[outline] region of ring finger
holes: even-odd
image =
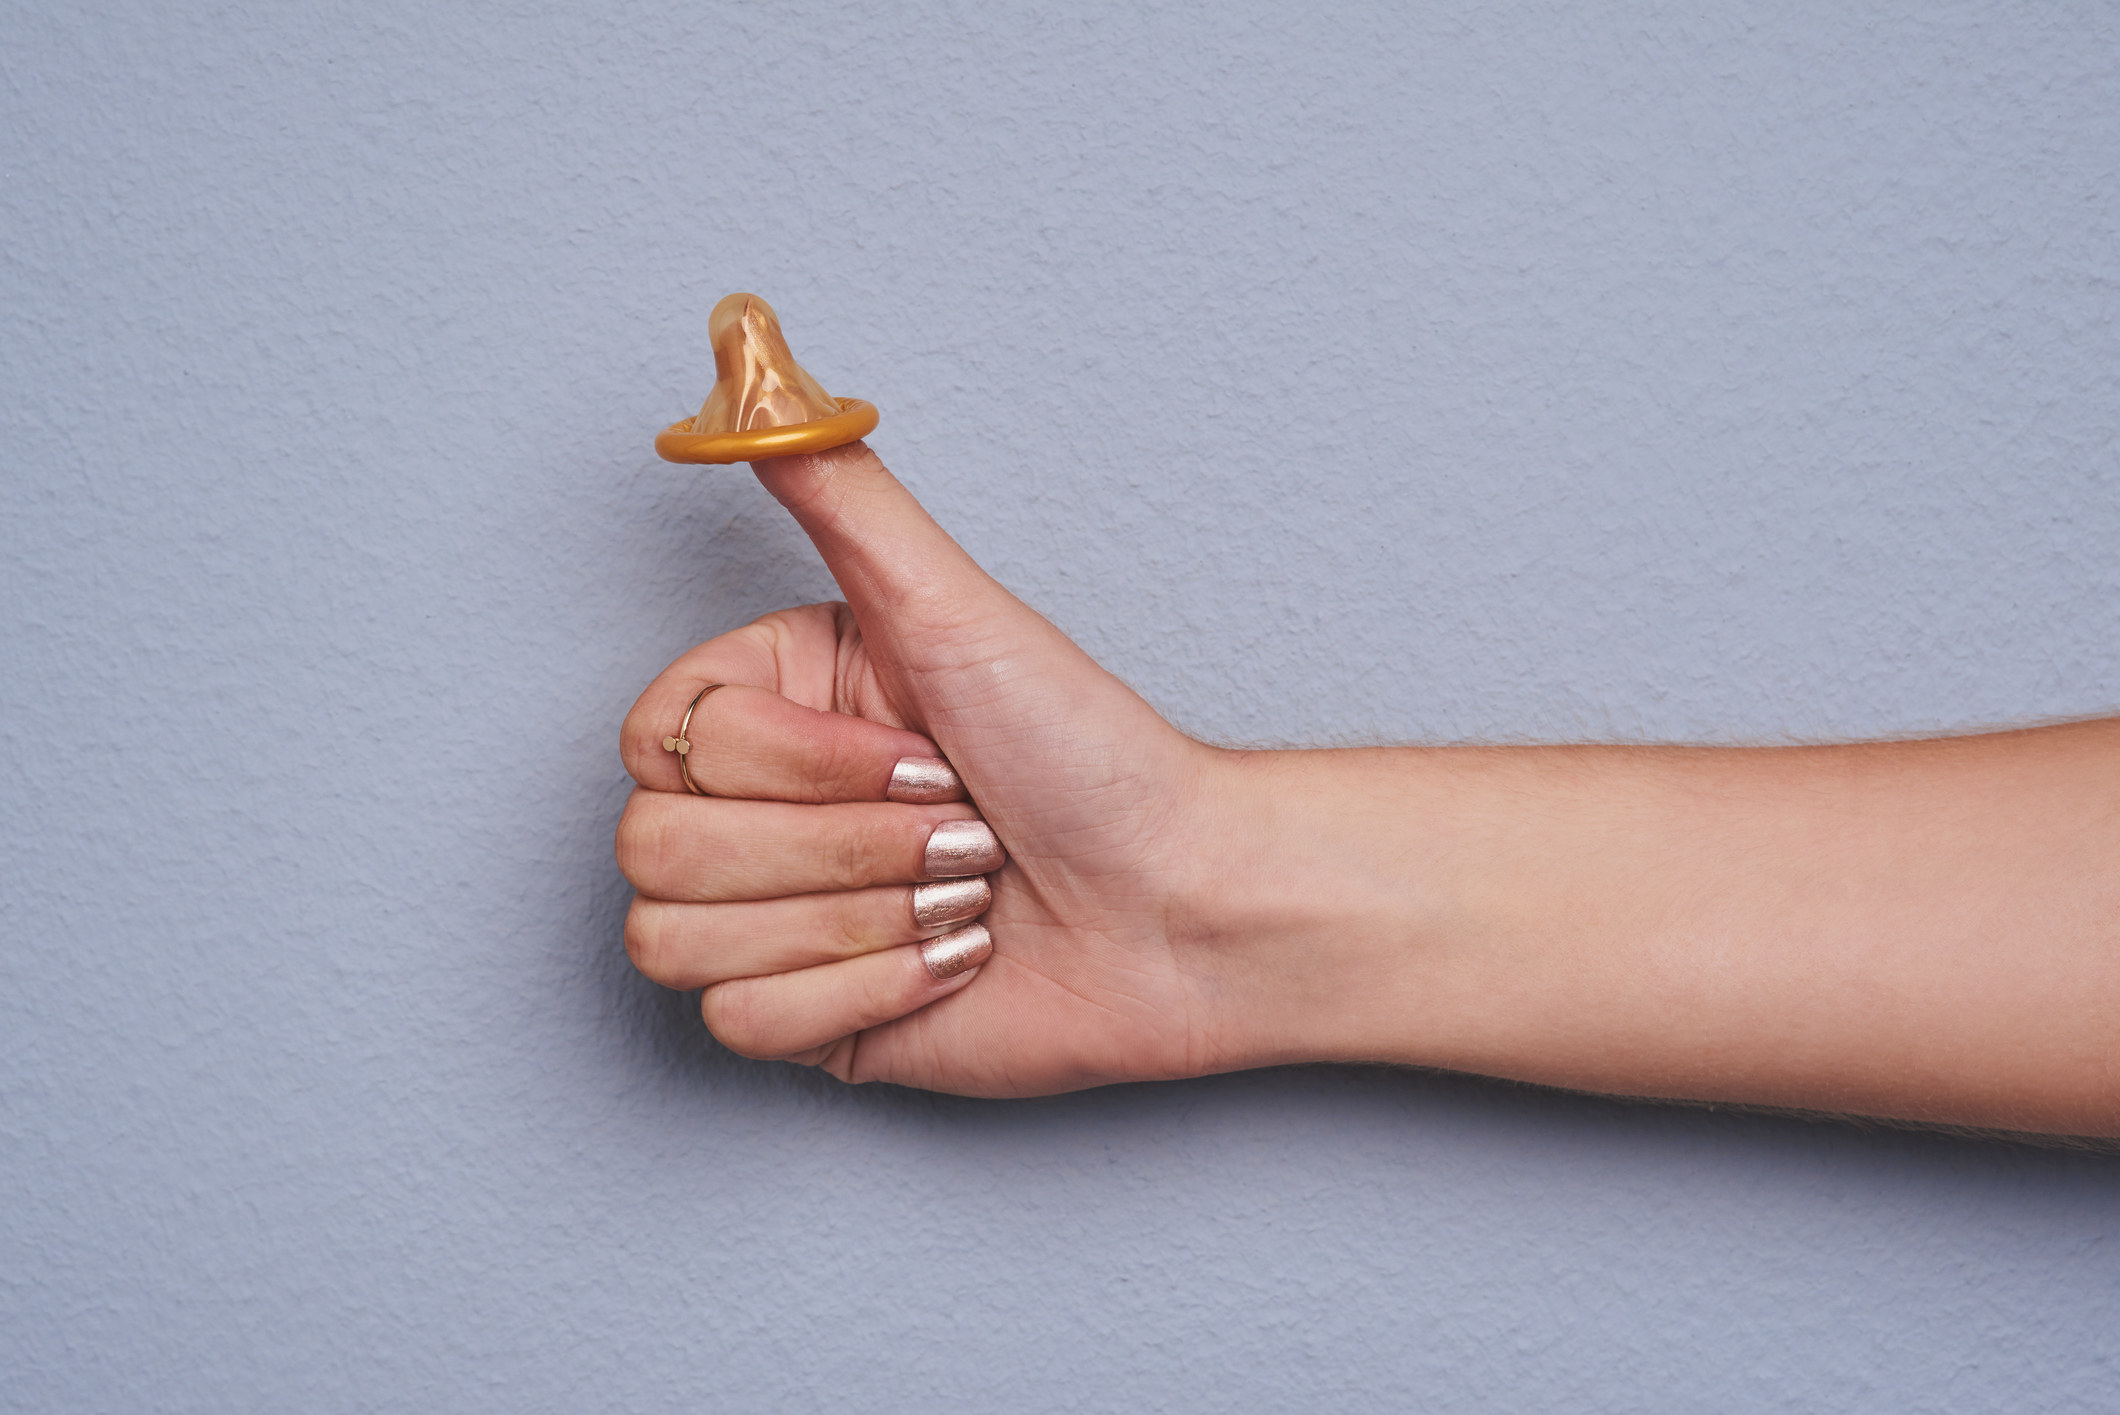
[[[982,876],[909,886],[892,886],[764,900],[700,904],[636,898],[626,922],[625,945],[637,969],[655,981],[679,990],[702,987],[733,979],[789,972],[940,936],[983,914],[991,901],[991,888]]]

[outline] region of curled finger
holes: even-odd
[[[748,799],[809,803],[879,801],[933,803],[965,799],[964,784],[928,737],[847,713],[816,710],[760,686],[705,682],[671,671],[644,692],[621,728],[621,751],[628,771],[640,785],[656,790]]]
[[[621,869],[638,892],[656,899],[696,902],[766,899],[988,873],[1002,865],[1006,855],[991,828],[961,805],[918,806],[877,803],[810,805],[697,797],[637,789],[629,801],[617,829],[616,852]]]
[[[736,979],[708,987],[702,995],[702,1015],[711,1032],[729,1049],[747,1057],[771,1059],[793,1058],[919,1010],[970,985],[994,948],[985,925],[974,923],[922,944],[912,944],[792,972]]]
[[[970,878],[763,900],[700,904],[636,897],[625,925],[628,956],[642,973],[665,986],[686,989],[709,986],[732,979],[795,971],[929,939],[957,929],[987,911],[993,892],[983,876]]]

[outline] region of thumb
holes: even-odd
[[[859,626],[871,661],[895,700],[963,769],[977,768],[986,748],[1040,740],[1053,730],[1055,703],[1069,703],[1077,721],[1107,715],[1125,719],[1147,710],[1143,703],[1050,623],[994,580],[945,532],[864,443],[859,442],[818,453],[755,462],[752,467],[766,489],[789,510],[811,539],[835,578]]]
[[[929,514],[865,443],[859,441],[826,451],[752,463],[761,484],[794,515],[830,569],[872,649],[881,651],[888,662],[909,672],[934,673],[962,667],[968,656],[1005,644],[1020,651],[1024,635],[1068,641],[984,571]]]

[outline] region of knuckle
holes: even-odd
[[[704,990],[701,999],[702,1018],[710,1033],[728,1050],[750,1059],[770,1059],[777,1053],[766,1045],[766,1031],[757,1002],[757,988],[745,985],[754,980],[740,979],[715,985]]]
[[[855,956],[869,951],[876,944],[878,931],[874,926],[870,897],[864,892],[847,892],[839,897],[827,931],[826,946],[833,956],[842,958]]]
[[[876,756],[873,746],[837,724],[821,719],[812,729],[804,746],[810,780],[804,784],[812,799],[820,801],[861,799],[878,786]]]
[[[867,853],[866,841],[869,833],[866,825],[855,819],[842,817],[832,822],[832,826],[816,839],[817,868],[829,889],[839,891],[856,889],[866,883],[864,863]]]
[[[657,978],[659,953],[658,926],[646,901],[636,896],[628,912],[623,931],[624,945],[629,959],[638,971],[651,978]]]
[[[853,889],[867,883],[868,839],[869,832],[864,829],[846,833],[834,841],[832,865],[837,886],[842,889]]]
[[[640,708],[636,708],[628,714],[620,730],[620,755],[622,764],[635,780],[641,780],[644,769],[652,762],[649,726]]]
[[[854,858],[849,868],[858,874],[858,884],[865,885],[886,881],[897,881],[918,876],[919,849],[911,844],[907,830],[909,819],[903,806],[876,807],[875,812],[865,814],[853,845]]]
[[[626,919],[623,936],[627,955],[638,972],[663,986],[678,987],[686,985],[685,951],[674,936],[670,911],[657,901],[636,896]]]
[[[663,849],[663,831],[658,812],[645,803],[644,795],[636,794],[628,803],[622,814],[616,831],[615,854],[622,873],[637,888],[641,888],[653,867],[659,862]]]

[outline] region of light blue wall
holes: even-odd
[[[2120,1160],[1835,1125],[1629,1106],[1459,1079],[1328,1068],[995,1105],[868,1088],[732,1058],[623,960],[610,834],[625,790],[613,734],[638,688],[681,648],[769,608],[830,594],[816,561],[747,475],[662,465],[648,441],[705,392],[704,311],[732,288],[765,293],[826,385],[884,409],[876,446],[980,558],[1189,729],[1227,740],[1811,737],[1914,732],[2120,709],[2120,29],[2105,5],[1729,7],[1288,7],[666,6],[26,6],[0,16],[0,418],[6,558],[0,710],[0,1405],[24,1411],[2086,1410],[2120,1402]]]

